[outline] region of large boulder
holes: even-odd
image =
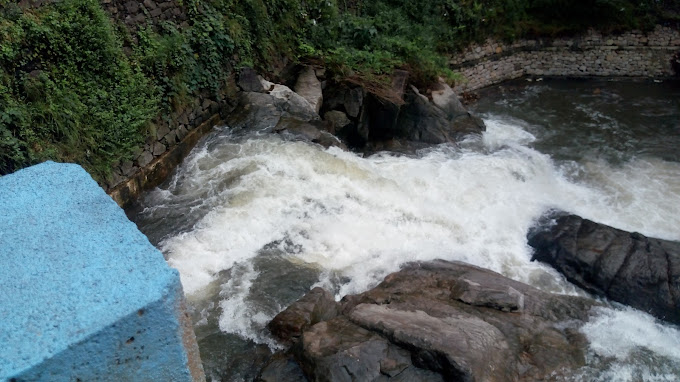
[[[659,318],[680,325],[680,242],[676,242],[646,237],[638,233],[632,233],[620,230],[573,215],[555,213],[550,217],[553,222],[531,232],[529,236],[529,244],[536,249],[533,259],[549,264],[565,275],[569,281],[596,295],[605,296],[613,300],[647,312]]]
[[[314,107],[303,97],[286,86],[279,84],[275,84],[271,90],[267,93],[282,101],[282,104],[286,112],[303,120],[315,120],[320,118]]]
[[[465,135],[475,133],[480,134],[486,129],[483,121],[463,108],[455,94],[452,90],[444,95],[433,96],[433,101],[431,101],[414,87],[412,87],[405,97],[406,104],[402,108],[395,130],[395,137],[418,142],[436,144],[459,141]],[[444,86],[450,90],[447,84],[439,84]]]
[[[408,84],[409,72],[398,70],[393,73],[391,85],[384,88],[380,87],[367,91],[355,85],[333,83],[325,89],[324,115],[342,112],[348,117],[349,122],[341,129],[337,129],[336,134],[352,148],[368,153],[387,150],[396,152],[411,153],[419,149],[442,143],[455,143],[468,134],[478,134],[486,130],[483,121],[466,110],[451,87],[442,80],[427,92],[430,98],[420,93],[418,89]]]
[[[309,103],[316,113],[319,113],[322,105],[323,99],[321,83],[316,76],[314,69],[308,66],[303,68],[299,75],[296,83],[294,87],[295,92],[309,102]]]
[[[321,120],[319,116],[307,100],[284,85],[274,84],[259,77],[260,82],[265,92],[244,91],[240,93],[237,106],[228,117],[226,121],[229,126],[235,130],[244,129],[261,132],[273,132],[281,118],[285,117],[305,122]]]
[[[534,381],[558,377],[584,366],[587,341],[577,329],[587,318],[594,301],[580,297],[553,295],[504,277],[494,272],[462,263],[439,261],[413,263],[390,275],[376,288],[358,295],[347,296],[333,309],[322,292],[315,290],[275,318],[270,327],[293,328],[273,331],[284,343],[297,342],[290,350],[309,379],[315,381],[497,381]],[[313,311],[335,313],[313,325],[311,318]],[[314,307],[314,301],[319,301],[321,308]]]

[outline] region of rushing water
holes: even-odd
[[[281,309],[304,294],[313,284],[329,288],[339,296],[369,289],[405,262],[440,258],[470,262],[551,292],[585,295],[549,267],[530,261],[531,251],[525,238],[528,230],[544,212],[554,207],[615,227],[665,239],[680,240],[680,90],[676,84],[549,81],[537,83],[515,82],[490,90],[475,107],[487,124],[487,133],[454,146],[442,145],[411,156],[378,155],[365,158],[333,148],[326,150],[313,145],[250,132],[233,132],[221,126],[195,149],[169,182],[146,195],[133,219],[180,273],[196,322],[196,331],[207,372],[212,380],[235,381],[252,379],[253,371],[275,346],[263,326]],[[588,366],[576,372],[572,380],[629,381],[680,381],[680,329],[660,322],[636,310],[620,307],[599,309],[582,329],[591,342]]]

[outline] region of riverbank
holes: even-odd
[[[680,62],[677,55],[680,51],[680,31],[658,25],[653,30],[647,33],[632,31],[619,34],[603,34],[591,29],[586,34],[552,39],[524,39],[511,43],[489,40],[483,44],[473,44],[450,61],[451,67],[463,76],[464,80],[456,84],[455,91],[460,92],[472,91],[508,80],[524,76],[577,77],[640,77],[662,79],[680,75],[678,69]]]
[[[677,77],[673,64],[675,55],[680,51],[680,31],[666,27],[658,26],[649,33],[634,31],[621,34],[603,35],[593,30],[584,35],[568,38],[533,40],[521,40],[512,44],[504,44],[488,40],[484,45],[473,45],[451,60],[451,67],[459,71],[463,78],[454,85],[455,93],[471,92],[505,81],[522,77],[639,78],[658,80],[670,80]],[[107,187],[111,196],[122,206],[128,206],[143,192],[161,183],[181,161],[202,135],[210,131],[212,126],[227,119],[238,108],[250,107],[246,104],[237,105],[241,92],[231,89],[230,98],[224,97],[219,103],[207,101],[202,104],[196,102],[197,112],[179,114],[179,121],[173,120],[145,145],[135,160],[125,162],[114,170],[115,178]],[[360,126],[361,119],[374,117],[372,123],[387,124],[382,130],[391,130],[390,123],[396,123],[400,110],[399,106],[411,85],[408,72],[400,75],[404,78],[394,86],[381,89],[382,97],[396,97],[392,111],[385,109],[376,113],[393,115],[384,120],[385,116],[374,113],[365,116],[360,113],[364,98],[374,97],[370,90],[356,84],[333,81],[324,68],[317,66],[316,74],[321,99],[326,100],[316,111],[323,111],[319,117],[329,123],[337,124],[338,114],[324,114],[335,109],[340,109],[341,119],[353,124],[350,132],[340,125],[337,132],[349,146],[364,145],[368,137],[368,129]],[[303,67],[289,70],[285,83],[293,84],[297,81],[296,74],[303,72]],[[415,90],[431,98],[433,88]],[[248,71],[249,81],[258,81],[253,71]],[[395,147],[388,145],[377,145],[374,149]],[[393,132],[378,141],[386,142]],[[195,126],[201,126],[187,135],[188,130]],[[376,102],[377,98],[372,101],[375,106],[386,101]],[[343,105],[354,98],[353,105]],[[336,133],[335,126],[329,131]]]
[[[449,84],[462,79],[454,73],[448,60],[469,44],[493,38],[503,41],[576,35],[592,27],[608,33],[635,30],[652,31],[655,24],[678,25],[680,9],[672,2],[637,3],[630,0],[569,4],[554,0],[538,2],[489,0],[484,7],[445,2],[385,0],[344,3],[283,0],[275,5],[261,0],[244,3],[225,0],[148,0],[141,3],[121,0],[25,0],[0,8],[0,37],[3,42],[0,65],[0,174],[10,173],[25,166],[48,160],[80,163],[106,190],[114,187],[165,152],[191,130],[236,100],[234,78],[241,67],[254,67],[271,80],[291,87],[299,64],[325,66],[329,78],[358,84],[378,95],[386,89],[395,70],[408,70],[411,83],[424,90],[442,76]]]

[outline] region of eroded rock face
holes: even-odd
[[[587,318],[594,301],[579,297],[552,295],[494,273],[465,263],[441,261],[414,263],[388,276],[376,288],[358,295],[347,296],[337,305],[329,304],[327,292],[316,289],[276,317],[270,325],[273,334],[286,343],[295,343],[290,352],[311,381],[532,381],[558,377],[585,364],[586,340],[576,328]],[[314,311],[321,312],[329,318],[314,323],[312,318]]]
[[[455,143],[468,134],[478,134],[486,130],[482,120],[467,111],[449,85],[441,81],[428,91],[430,98],[420,93],[418,89],[408,83],[409,73],[404,71],[393,72],[391,88],[385,90],[390,97],[379,96],[354,85],[334,84],[325,88],[325,102],[323,106],[326,115],[331,112],[343,112],[349,119],[348,127],[338,131],[347,142],[349,146],[369,154],[374,152],[387,150],[396,152],[411,153],[431,145],[446,143]]]
[[[303,68],[299,75],[294,88],[295,92],[308,101],[316,113],[319,113],[322,105],[323,99],[321,83],[316,76],[315,70],[311,67],[308,66]]]
[[[556,213],[552,216],[555,224],[549,224],[529,234],[529,244],[536,249],[533,259],[549,264],[566,276],[569,281],[594,294],[606,297],[649,313],[659,318],[680,325],[680,243],[647,237],[638,233],[631,233],[583,219],[578,216]]]

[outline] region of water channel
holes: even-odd
[[[208,378],[214,381],[252,380],[256,369],[277,345],[269,336],[264,326],[277,313],[314,286],[331,289],[339,297],[369,289],[405,262],[440,258],[464,261],[497,271],[509,277],[555,293],[586,295],[546,265],[529,261],[532,253],[525,235],[540,216],[550,209],[560,209],[618,228],[670,240],[680,240],[680,85],[676,82],[577,80],[518,81],[486,89],[472,109],[486,121],[487,131],[480,137],[472,137],[457,145],[444,145],[424,150],[412,156],[376,155],[366,158],[334,148],[326,149],[302,142],[283,141],[278,136],[233,132],[227,127],[218,127],[198,145],[167,183],[145,195],[131,217],[179,272],[194,316],[196,332]],[[632,309],[619,306],[597,311],[583,330],[591,343],[587,366],[573,374],[573,381],[680,381],[680,329]]]

